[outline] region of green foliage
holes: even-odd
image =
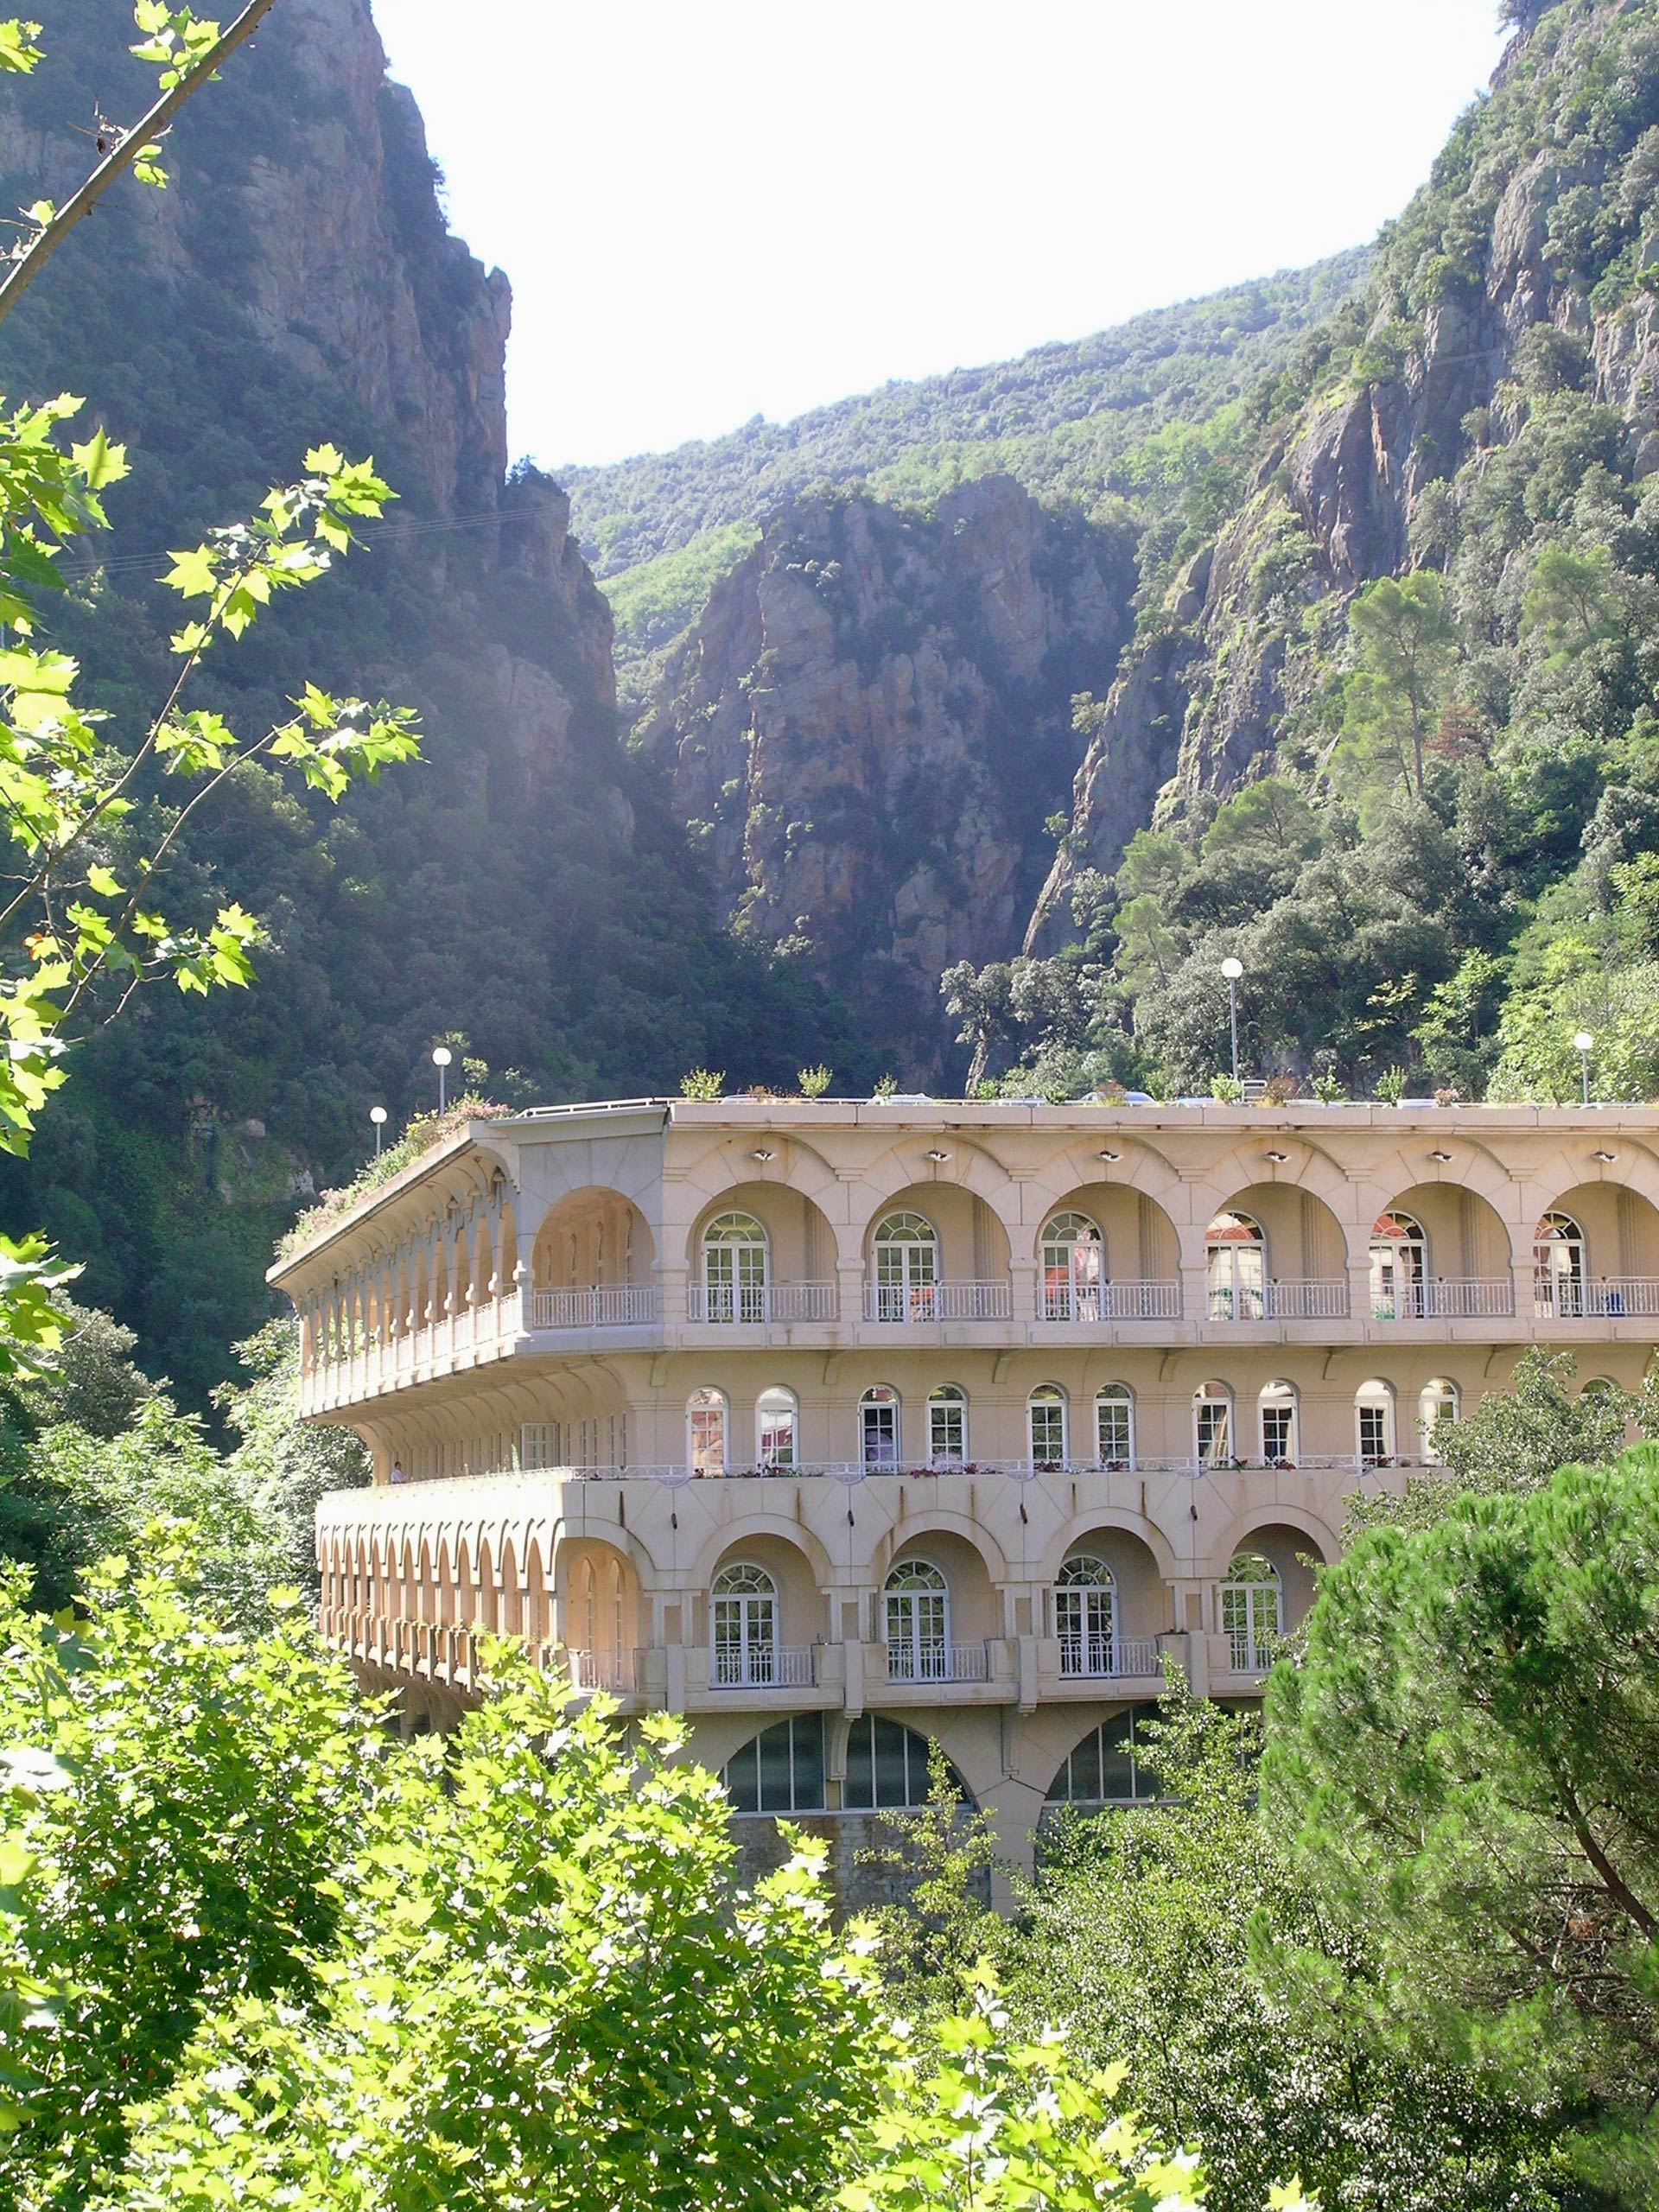
[[[813,1068],[804,1068],[798,1071],[798,1079],[801,1096],[809,1100],[823,1097],[829,1090],[833,1078],[833,1071],[827,1066],[820,1065]]]
[[[831,1931],[811,1846],[747,1894],[736,1888],[725,1796],[713,1777],[676,1762],[680,1724],[653,1715],[627,1747],[601,1711],[572,1711],[569,1691],[533,1675],[504,1643],[490,1653],[493,1694],[448,1744],[397,1749],[384,1758],[343,1845],[337,1929],[315,1958],[303,2001],[270,2001],[260,1993],[203,2022],[172,2087],[138,2115],[118,2202],[177,2211],[276,2196],[320,2209],[467,2202],[499,2209],[802,2206],[821,2198],[833,2177],[843,2137],[873,2104],[879,2050],[867,1973]]]
[[[1504,2068],[1523,2094],[1577,2097],[1623,2128],[1626,2151],[1659,2171],[1650,2116],[1656,2084],[1656,1743],[1659,1738],[1659,1450],[1644,1445],[1607,1469],[1567,1468],[1531,1493],[1466,1497],[1424,1529],[1373,1531],[1322,1579],[1300,1662],[1277,1669],[1269,1687],[1265,1807],[1297,1839],[1303,1862],[1336,1912],[1365,1916],[1382,1956],[1392,2017],[1427,2047],[1480,2050]]]
[[[971,2014],[944,2023],[933,2044],[895,2061],[887,2084],[886,2107],[865,2143],[855,2143],[852,2155],[860,2171],[836,2200],[849,2212],[1086,2212],[1108,2205],[1132,2212],[1201,2212],[1202,2175],[1196,2157],[1161,2148],[1131,2116],[1114,2113],[1127,2068],[1095,2072],[1075,2066],[1056,2036],[1025,2044],[1014,2039],[993,1983],[982,1980]],[[1297,2188],[1273,2191],[1269,2202],[1285,2212],[1312,2212]]]
[[[680,1094],[683,1098],[709,1102],[716,1101],[723,1095],[726,1078],[724,1073],[701,1068],[693,1068],[683,1076],[680,1084]]]
[[[201,2014],[283,1991],[297,1999],[310,1979],[306,1953],[327,1942],[337,1914],[340,1839],[365,1796],[379,1741],[370,1713],[356,1706],[345,1669],[321,1656],[296,1602],[277,1608],[257,1637],[232,1631],[181,1574],[183,1549],[176,1545],[109,1564],[86,1584],[86,1612],[73,1622],[28,1615],[16,1570],[0,1579],[0,1967],[40,1993],[22,2022],[8,2024],[0,2096],[0,2193],[22,2212],[77,2211],[126,2145],[126,2107],[170,2082]]]

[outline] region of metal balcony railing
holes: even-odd
[[[963,1645],[920,1641],[887,1646],[887,1675],[892,1682],[988,1681],[990,1678],[989,1651],[985,1643]]]
[[[1400,1284],[1389,1294],[1372,1294],[1371,1319],[1386,1322],[1511,1317],[1514,1313],[1514,1286],[1512,1277],[1489,1279],[1427,1279]]]
[[[697,1325],[760,1325],[780,1323],[836,1321],[838,1318],[838,1288],[835,1281],[804,1281],[735,1286],[697,1283],[688,1290],[688,1321]]]
[[[1213,1322],[1246,1322],[1268,1320],[1315,1320],[1346,1319],[1350,1312],[1349,1290],[1346,1280],[1275,1281],[1262,1287],[1211,1287],[1208,1298],[1208,1319]]]
[[[661,1321],[661,1297],[656,1286],[624,1286],[617,1287],[531,1290],[528,1296],[530,1326],[534,1331],[587,1329],[653,1325]]]
[[[1546,1320],[1659,1317],[1659,1280],[1630,1278],[1584,1281],[1564,1277],[1535,1281],[1535,1318]]]
[[[1157,1638],[1115,1639],[1109,1637],[1063,1636],[1060,1639],[1061,1675],[1069,1678],[1090,1678],[1156,1675],[1161,1668]]]
[[[805,1688],[814,1687],[816,1679],[816,1653],[812,1648],[799,1649],[765,1645],[745,1648],[715,1646],[713,1655],[712,1681],[715,1688]]]
[[[1006,1280],[938,1281],[928,1284],[866,1283],[864,1295],[864,1319],[883,1325],[915,1325],[955,1321],[993,1321],[1010,1319],[1012,1313],[1011,1286]]]
[[[1040,1286],[1038,1294],[1038,1319],[1043,1323],[1059,1324],[1175,1320],[1181,1317],[1182,1304],[1180,1283],[1129,1280],[1085,1286]]]
[[[574,1688],[586,1693],[602,1691],[615,1694],[629,1694],[634,1689],[634,1663],[632,1653],[598,1653],[566,1646],[562,1656]]]

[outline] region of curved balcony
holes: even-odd
[[[592,1330],[609,1327],[655,1325],[662,1320],[661,1294],[656,1286],[620,1286],[606,1287],[537,1289],[528,1293],[529,1326],[532,1331]]]

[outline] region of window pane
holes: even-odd
[[[760,1809],[766,1812],[787,1813],[792,1809],[791,1740],[791,1724],[787,1720],[766,1729],[758,1739]]]
[[[741,1812],[755,1812],[760,1809],[759,1778],[759,1746],[756,1739],[750,1739],[728,1763],[722,1778],[735,1810]]]
[[[843,1786],[844,1804],[850,1810],[871,1809],[874,1804],[873,1766],[873,1716],[866,1713],[854,1722],[849,1732],[846,1777]]]
[[[908,1751],[911,1732],[890,1719],[873,1716],[874,1788],[874,1803],[880,1808],[902,1808],[913,1802],[910,1795]],[[924,1751],[924,1793],[925,1758]]]

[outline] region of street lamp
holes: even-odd
[[[375,1150],[377,1158],[381,1154],[383,1132],[387,1118],[387,1110],[383,1106],[376,1105],[371,1109],[369,1117],[375,1128]]]
[[[1222,962],[1221,971],[1229,985],[1232,1074],[1235,1084],[1239,1080],[1239,1058],[1236,998],[1236,984],[1244,974],[1243,963],[1236,957],[1230,957]]]
[[[1573,1044],[1580,1058],[1583,1103],[1587,1107],[1590,1103],[1590,1072],[1589,1058],[1596,1039],[1592,1033],[1581,1030],[1574,1034]]]
[[[441,1045],[434,1049],[431,1055],[432,1062],[438,1071],[440,1099],[439,1109],[441,1114],[445,1110],[447,1099],[446,1072],[453,1059],[452,1051],[447,1046]]]

